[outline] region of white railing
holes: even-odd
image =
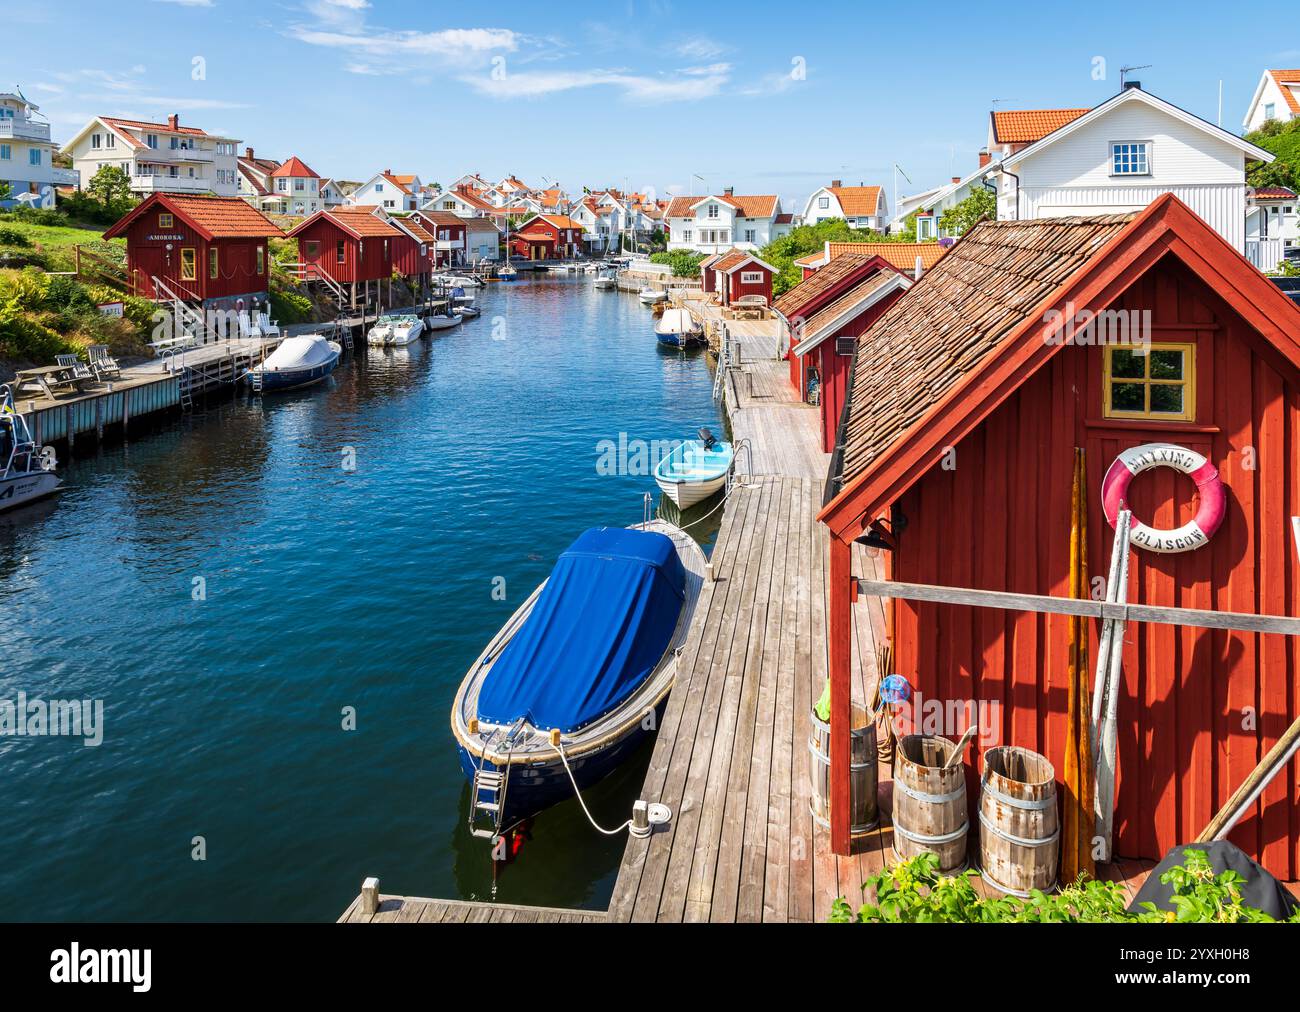
[[[51,182],[56,185],[67,186],[80,186],[80,171],[75,169],[70,169],[55,167],[51,169]]]
[[[141,160],[155,162],[202,162],[209,163],[214,161],[216,156],[214,151],[197,148],[182,148],[160,147],[142,149],[138,156]]]
[[[1266,237],[1246,240],[1246,257],[1254,266],[1262,272],[1269,272],[1275,270],[1284,257],[1283,239]]]
[[[51,133],[49,124],[32,121],[7,118],[0,118],[0,138],[12,138],[50,141]]]
[[[206,193],[213,188],[212,181],[204,177],[174,176],[163,174],[136,174],[131,176],[131,189],[135,191],[152,192]]]

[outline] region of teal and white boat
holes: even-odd
[[[723,487],[734,462],[734,452],[732,444],[716,440],[707,428],[699,431],[700,439],[684,441],[669,454],[661,459],[655,468],[655,479],[662,491],[681,509],[687,509],[709,497]]]

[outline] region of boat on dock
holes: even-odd
[[[666,308],[655,324],[655,331],[658,344],[679,349],[700,346],[706,343],[702,325],[687,309],[677,308]]]
[[[367,334],[367,343],[376,346],[400,346],[412,343],[423,335],[424,326],[420,318],[413,314],[400,313],[383,316]]]
[[[482,311],[479,307],[472,305],[462,305],[454,308],[453,313],[463,319],[471,319],[479,317]]]
[[[337,366],[342,354],[342,345],[320,334],[309,334],[286,338],[262,363],[249,369],[245,375],[255,392],[286,390],[310,385],[326,379]]]
[[[15,410],[12,387],[0,385],[0,511],[6,511],[33,502],[57,491],[62,481],[55,472],[53,451],[42,447],[33,440],[24,416]]]
[[[681,509],[687,509],[711,496],[724,486],[734,463],[734,450],[731,444],[716,440],[708,429],[701,429],[697,440],[685,440],[655,466],[655,479],[661,490]]]
[[[679,657],[703,584],[706,560],[698,544],[683,530],[657,518],[631,528],[594,528],[585,532],[560,556],[549,578],[522,604],[470,668],[456,695],[450,718],[464,772],[471,785],[470,827],[475,836],[494,839],[545,809],[600,781],[632,755],[657,724],[645,720],[650,712],[661,712],[676,677]]]

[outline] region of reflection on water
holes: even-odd
[[[556,556],[587,526],[639,522],[652,477],[597,474],[598,444],[623,432],[645,441],[689,438],[700,425],[720,426],[703,357],[660,355],[649,315],[634,297],[596,292],[578,276],[548,275],[485,291],[482,317],[403,349],[359,349],[324,385],[263,398],[234,393],[118,444],[63,462],[64,493],[0,524],[0,695],[104,700],[104,743],[96,749],[60,738],[0,738],[7,804],[6,832],[0,838],[0,919],[334,919],[367,875],[380,875],[386,892],[481,897],[492,890],[487,848],[465,831],[467,795],[447,721],[458,681],[485,643],[549,571]],[[625,843],[591,831],[574,801],[539,817],[531,839],[497,884],[500,900],[603,907]],[[649,751],[591,794],[594,814],[607,825],[624,821],[637,794]],[[193,839],[202,836],[208,859],[192,861]],[[505,580],[506,601],[491,596],[495,579]],[[349,707],[357,729],[342,729]],[[709,544],[717,526],[697,530]]]

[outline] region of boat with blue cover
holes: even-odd
[[[685,640],[703,582],[707,559],[688,533],[660,519],[630,528],[594,528],[585,532],[560,556],[549,578],[524,602],[471,667],[457,692],[450,719],[463,770],[471,786],[470,828],[475,835],[494,839],[549,807],[600,781],[625,761],[656,728],[677,671],[677,654]]]
[[[724,486],[734,462],[734,449],[730,443],[718,441],[707,429],[700,429],[698,440],[685,440],[659,461],[655,468],[655,480],[663,492],[681,509],[688,509],[711,496]]]
[[[256,392],[286,390],[318,383],[328,377],[338,365],[342,352],[342,345],[321,334],[310,334],[285,338],[276,349],[260,364],[249,369],[244,375]]]

